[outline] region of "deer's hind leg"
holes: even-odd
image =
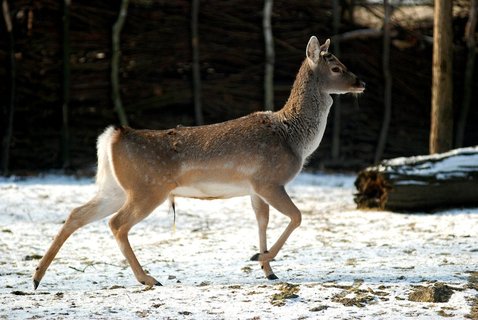
[[[167,199],[168,195],[167,193],[157,196],[145,196],[144,193],[140,194],[136,194],[130,193],[126,202],[123,207],[119,210],[117,214],[112,217],[109,222],[110,227],[122,253],[127,260],[137,280],[142,284],[150,286],[157,285],[161,285],[161,283],[151,276],[147,275],[138,260],[130,244],[128,237],[128,233],[133,226],[145,218],[158,206]]]
[[[49,266],[66,240],[78,229],[90,223],[106,217],[117,211],[123,204],[125,200],[124,192],[120,189],[108,192],[100,192],[91,200],[85,204],[72,210],[65,222],[56,236],[45,254],[40,261],[34,273],[33,280],[34,289],[37,289],[38,286]]]
[[[259,249],[261,254],[267,253],[267,228],[269,220],[269,205],[265,202],[257,195],[251,195],[251,203],[255,213],[259,231]],[[274,274],[270,265],[269,261],[259,261],[260,265],[267,279],[272,280],[278,279],[278,277]]]

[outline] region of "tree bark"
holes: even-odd
[[[452,1],[448,0],[435,0],[434,27],[433,62],[432,101],[430,144],[430,153],[435,153],[444,152],[451,149],[453,144],[453,131],[452,76],[453,43],[452,32]]]
[[[391,118],[391,113],[392,109],[391,102],[392,79],[390,69],[390,44],[391,40],[390,29],[390,25],[391,7],[388,0],[384,0],[384,21],[383,30],[384,28],[383,40],[382,66],[385,86],[384,91],[384,115],[374,160],[374,163],[378,163],[382,157],[385,149]]]
[[[7,33],[8,33],[9,53],[9,64],[8,68],[9,84],[9,93],[8,102],[5,108],[5,127],[4,136],[2,140],[2,150],[1,165],[2,174],[6,176],[9,174],[10,153],[10,149],[13,132],[13,124],[15,108],[16,80],[16,72],[15,51],[13,29],[11,17],[7,0],[2,0],[2,11]]]
[[[127,11],[129,2],[128,0],[122,0],[118,17],[112,28],[112,48],[111,71],[112,98],[115,110],[116,111],[121,125],[128,125],[128,120],[122,103],[120,90],[119,77],[119,65],[121,52],[120,49],[120,34],[124,24],[127,15]]]
[[[69,111],[70,89],[70,53],[71,49],[70,44],[70,35],[69,31],[70,27],[70,10],[71,0],[64,0],[63,5],[63,32],[62,36],[63,40],[63,87],[62,118],[61,141],[61,161],[63,169],[71,166],[70,151],[70,143],[69,120]]]
[[[199,8],[200,4],[200,0],[192,0],[191,23],[191,33],[192,55],[193,90],[193,94],[195,115],[195,121],[198,126],[204,124],[204,120],[202,107],[201,88],[201,80],[199,58],[199,47],[198,24]]]
[[[264,87],[264,96],[265,110],[274,111],[274,85],[273,81],[275,57],[273,38],[272,32],[271,19],[273,3],[273,0],[264,0],[263,19],[263,29],[265,44],[265,64]]]
[[[360,209],[376,208],[397,211],[431,211],[444,208],[455,207],[478,206],[478,146],[469,148],[456,149],[446,153],[406,158],[400,158],[383,161],[378,165],[364,169],[359,173],[355,183],[358,192],[354,199]]]
[[[463,102],[457,123],[457,128],[455,140],[455,147],[462,147],[464,142],[464,134],[472,96],[473,80],[475,64],[476,50],[476,44],[475,33],[477,21],[478,9],[478,0],[470,0],[470,10],[465,32],[465,38],[468,52],[467,55],[467,59],[465,71],[464,87]]]

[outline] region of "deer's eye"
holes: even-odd
[[[336,73],[340,73],[341,71],[342,70],[338,67],[334,67],[330,70],[332,70],[332,72]]]

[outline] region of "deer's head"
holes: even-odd
[[[328,50],[330,43],[330,39],[327,39],[325,43],[321,45],[316,37],[312,36],[309,41],[306,50],[307,59],[309,66],[316,75],[320,91],[325,93],[332,94],[357,93],[362,93],[365,89],[365,83],[352,73],[348,71],[346,67],[332,54],[328,52]]]

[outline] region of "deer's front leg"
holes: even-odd
[[[260,197],[256,195],[251,195],[251,203],[255,213],[258,224],[259,234],[259,247],[260,253],[267,253],[267,237],[266,233],[269,220],[269,205],[263,201]],[[272,280],[278,279],[271,269],[269,261],[260,261],[260,265],[263,270],[265,275],[267,279]]]
[[[270,261],[275,257],[283,246],[290,235],[301,223],[301,213],[292,201],[286,192],[283,186],[267,185],[259,185],[255,187],[256,193],[270,205],[272,206],[280,212],[290,218],[290,222],[279,238],[266,254],[262,252],[253,256],[250,260],[261,261]]]

